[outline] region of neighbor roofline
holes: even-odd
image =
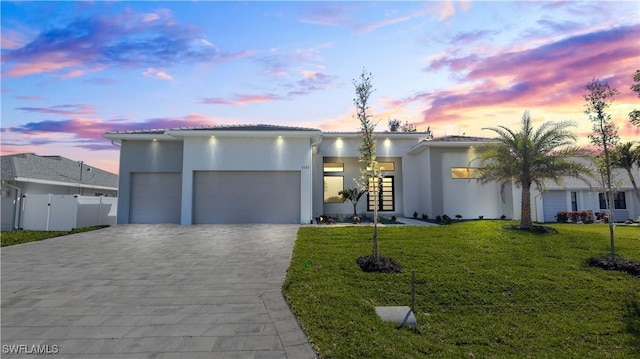
[[[5,181],[23,182],[32,183],[60,186],[72,187],[97,189],[117,191],[119,189],[116,187],[104,186],[79,183],[70,182],[66,182],[47,180],[29,178],[21,177],[3,177],[2,180]]]

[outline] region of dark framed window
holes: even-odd
[[[572,211],[576,211],[578,210],[577,197],[577,192],[571,192],[571,201]]]
[[[374,190],[376,182],[378,182],[378,211],[395,211],[395,204],[394,206],[395,199],[394,176],[386,176],[381,179],[381,182],[380,182],[373,178],[369,180],[368,197],[368,211],[373,211],[375,206],[375,198],[372,194]]]
[[[627,209],[626,204],[625,192],[618,192],[614,194],[614,204],[613,208],[616,209]],[[599,193],[599,199],[600,209],[607,209],[604,193]]]

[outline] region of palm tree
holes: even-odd
[[[343,201],[349,200],[352,203],[354,212],[353,215],[354,217],[357,216],[357,205],[362,196],[368,191],[364,190],[360,190],[360,189],[356,187],[354,188],[348,188],[343,190],[338,193],[342,197]]]
[[[589,171],[587,167],[581,164],[570,160],[569,156],[576,156],[581,154],[581,149],[575,146],[576,138],[569,128],[576,126],[571,122],[544,122],[535,132],[531,122],[529,112],[525,111],[522,117],[522,126],[519,132],[515,132],[504,126],[485,128],[494,132],[499,136],[494,139],[498,142],[484,145],[478,148],[478,156],[471,161],[479,160],[479,167],[476,172],[479,183],[484,184],[495,181],[501,182],[501,194],[512,180],[522,188],[520,227],[524,229],[532,229],[531,208],[531,186],[534,182],[542,190],[544,180],[552,180],[557,183],[564,176],[572,176],[577,177]]]
[[[640,201],[640,191],[639,191],[632,172],[633,167],[636,162],[640,168],[640,146],[633,147],[636,142],[628,142],[618,146],[614,151],[613,160],[614,166],[624,169],[627,173],[633,187],[636,198]]]

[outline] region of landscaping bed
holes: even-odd
[[[357,258],[371,253],[371,227],[306,226],[300,229],[283,289],[285,297],[321,358],[523,357],[574,357],[624,358],[640,356],[640,278],[623,272],[604,270],[586,265],[587,258],[608,254],[608,226],[598,224],[585,225],[553,224],[560,234],[534,234],[523,231],[503,230],[506,221],[468,221],[449,226],[412,227],[408,226],[390,226],[379,229],[379,255],[394,258],[404,269],[400,274],[362,272],[356,263]],[[416,329],[398,328],[397,324],[381,321],[375,313],[375,306],[402,306],[411,304],[411,270],[416,272]],[[637,227],[617,227],[616,232],[616,250],[621,257],[633,261],[640,261],[640,238]]]

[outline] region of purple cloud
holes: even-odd
[[[333,86],[333,81],[335,77],[317,72],[309,71],[303,72],[304,78],[294,82],[286,84],[283,87],[290,90],[282,95],[272,93],[256,94],[235,94],[228,98],[220,97],[203,98],[198,102],[202,104],[243,106],[256,103],[261,103],[284,100],[290,100],[296,97],[306,95],[316,91],[324,90]]]
[[[498,32],[486,30],[477,30],[479,31],[465,32],[456,34],[451,40],[452,43],[458,45],[462,45],[471,43],[477,41],[481,39],[486,39],[492,35],[494,35]]]
[[[220,51],[207,41],[199,29],[179,24],[168,16],[153,14],[136,14],[128,12],[119,16],[97,16],[75,20],[67,25],[43,31],[30,42],[23,46],[5,51],[2,60],[10,66],[3,73],[9,76],[23,76],[72,69],[90,69],[94,71],[111,66],[139,67],[169,66],[178,64],[213,63],[250,55],[246,53],[231,54]]]
[[[63,105],[59,105],[48,107],[20,107],[15,109],[27,112],[37,113],[52,114],[66,116],[89,116],[95,114],[95,110],[92,106],[83,104],[67,104]]]
[[[486,111],[489,115],[493,107],[525,108],[532,106],[556,107],[565,109],[569,107],[579,107],[585,83],[595,77],[600,78],[607,77],[613,86],[619,88],[626,86],[635,68],[640,51],[637,40],[640,36],[640,26],[628,26],[609,29],[570,37],[534,48],[508,52],[493,56],[474,55],[458,57],[450,57],[444,56],[435,60],[425,70],[429,71],[447,68],[458,74],[463,81],[467,81],[472,85],[461,90],[436,92],[429,94],[420,94],[408,99],[396,101],[395,105],[416,102],[431,103],[423,112],[425,123],[449,122],[457,118],[464,118],[464,113]]]

